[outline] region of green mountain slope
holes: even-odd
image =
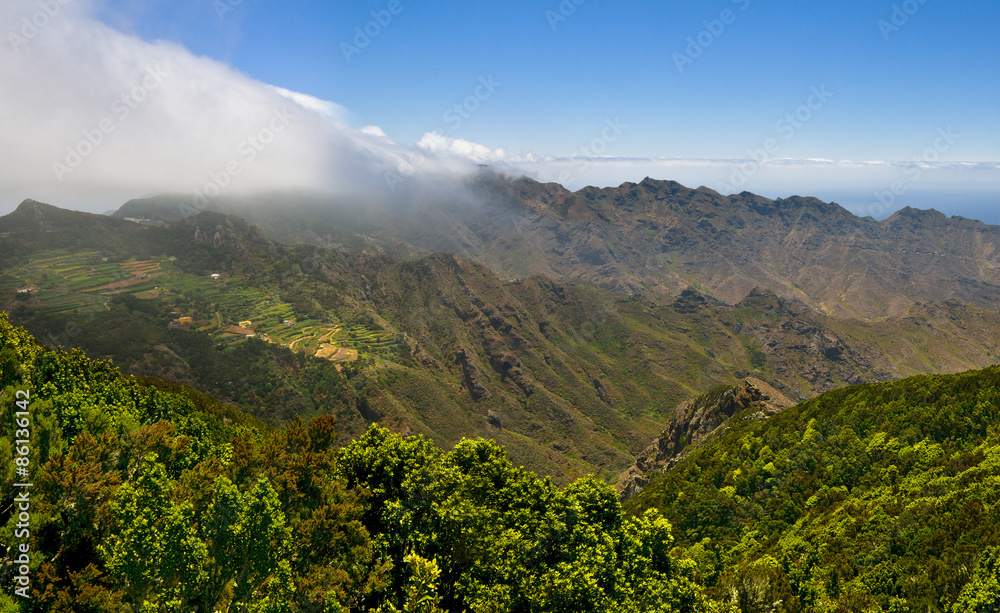
[[[639,493],[655,475],[672,467],[683,457],[705,441],[730,418],[739,413],[749,412],[755,419],[766,419],[794,404],[774,388],[755,378],[750,378],[735,386],[720,386],[701,396],[678,405],[666,428],[654,442],[638,456],[636,463],[620,475],[616,487],[624,502]]]
[[[398,432],[422,434],[445,446],[468,436],[487,436],[505,445],[515,462],[554,477],[560,484],[593,472],[613,480],[659,434],[679,403],[715,386],[756,375],[797,401],[843,385],[930,372],[953,372],[992,364],[1000,351],[1000,314],[959,303],[914,306],[905,314],[875,322],[838,320],[762,289],[731,307],[689,290],[674,299],[654,292],[616,293],[601,285],[557,282],[540,277],[508,282],[483,266],[453,255],[436,254],[416,261],[272,242],[260,229],[238,218],[205,212],[170,225],[148,227],[127,223],[104,245],[105,236],[67,249],[59,231],[47,232],[54,244],[21,239],[43,229],[0,218],[0,227],[20,228],[8,240],[23,240],[20,257],[0,268],[0,297],[6,310],[47,343],[81,347],[96,358],[110,358],[132,374],[157,376],[193,385],[277,426],[296,415],[306,418],[330,411],[339,417],[344,442],[378,421]],[[66,212],[81,235],[106,218]],[[34,284],[36,293],[18,296],[16,289]],[[263,339],[248,341],[246,331]]]
[[[0,610],[11,613],[229,612],[277,613],[336,612],[579,612],[703,611],[702,589],[692,581],[691,563],[670,556],[670,525],[655,514],[627,521],[610,486],[588,478],[562,489],[510,464],[501,448],[485,440],[464,440],[447,454],[422,438],[402,438],[376,427],[345,448],[333,446],[336,420],[326,415],[275,433],[191,390],[157,381],[153,387],[79,354],[45,351],[0,313],[0,452],[12,459],[0,473],[3,490],[17,498],[0,509],[0,538],[4,548]]]
[[[674,523],[679,541],[696,560],[712,595],[735,598],[745,610],[766,610],[774,602],[781,611],[947,611],[975,576],[986,599],[987,584],[996,585],[996,562],[985,553],[1000,540],[1000,367],[937,378],[922,376],[891,383],[864,385],[830,392],[763,421],[752,419],[755,407],[733,417],[705,443],[659,477],[626,505],[632,514],[656,507]],[[980,606],[955,610],[993,611],[1000,603],[996,589]]]
[[[1000,605],[1000,428],[1000,368],[943,377],[924,377],[830,392],[763,422],[750,418],[758,405],[737,416],[629,504],[627,517],[609,485],[588,477],[562,489],[510,464],[502,448],[487,440],[463,440],[447,453],[420,437],[402,438],[376,426],[343,448],[334,444],[336,420],[326,415],[275,432],[191,389],[161,381],[137,380],[80,354],[46,351],[0,314],[0,452],[15,459],[0,475],[3,489],[29,501],[0,507],[0,537],[6,548],[0,572],[11,589],[0,593],[0,610],[14,613],[156,611],[288,613],[323,611],[475,613],[858,611],[936,611],[990,613]]]

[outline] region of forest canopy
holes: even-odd
[[[623,508],[613,487],[591,476],[562,487],[512,464],[501,446],[487,439],[464,440],[448,451],[421,437],[397,435],[375,424],[348,445],[337,446],[336,418],[327,414],[277,430],[186,386],[123,375],[110,364],[73,352],[47,350],[0,314],[0,454],[13,459],[2,471],[4,491],[23,496],[22,480],[31,479],[29,523],[8,495],[0,517],[0,537],[5,545],[0,612],[364,612],[369,613],[620,612],[939,611],[985,613],[1000,611],[1000,407],[1000,369],[848,388],[829,393],[765,421],[741,413]]]
[[[697,611],[706,606],[691,561],[675,555],[670,524],[655,511],[625,519],[615,491],[606,483],[587,477],[563,489],[511,464],[501,447],[488,440],[465,440],[447,453],[421,437],[401,437],[376,426],[344,448],[335,448],[335,418],[326,415],[276,431],[190,390],[145,384],[79,352],[47,351],[0,315],[0,366],[4,385],[0,452],[11,458],[17,390],[30,392],[31,538],[16,538],[18,515],[10,505],[0,515],[2,541],[9,544],[2,572],[5,587],[15,585],[15,548],[23,542],[30,547],[30,598],[3,595],[1,611],[133,611],[137,612],[448,611]],[[5,492],[12,492],[17,476],[11,463],[3,474]]]

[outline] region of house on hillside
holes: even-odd
[[[213,273],[211,276],[212,279],[217,280],[221,279],[221,274],[217,273]]]
[[[18,289],[16,294],[24,295],[36,293],[37,289],[34,285]]]
[[[226,329],[226,333],[232,334],[249,338],[254,338],[258,335],[256,332],[250,329],[240,326],[231,326]]]

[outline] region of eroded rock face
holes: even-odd
[[[654,442],[639,455],[634,465],[621,474],[616,487],[623,502],[640,492],[648,483],[652,473],[663,471],[675,465],[686,452],[698,446],[701,441],[721,426],[726,420],[749,409],[754,409],[751,418],[766,419],[795,404],[777,390],[759,379],[749,378],[738,385],[730,388],[719,388],[697,398],[678,405],[668,426]]]
[[[825,319],[803,303],[793,299],[782,298],[769,289],[756,288],[735,308],[750,309],[761,317],[747,319],[731,327],[732,331],[755,342],[766,357],[767,365],[774,377],[775,385],[789,394],[794,394],[794,386],[788,386],[788,376],[794,376],[806,382],[812,394],[823,393],[843,386],[875,381],[888,381],[899,377],[886,354],[873,350],[858,339],[833,329]]]
[[[477,401],[490,396],[489,391],[483,381],[483,376],[477,364],[478,361],[474,353],[470,349],[460,346],[455,348],[455,356],[456,362],[462,366],[465,384],[473,399]]]
[[[190,218],[187,223],[194,227],[193,240],[197,243],[210,243],[214,248],[229,247],[245,252],[250,245],[264,249],[273,256],[277,251],[276,245],[268,239],[259,226],[252,224],[241,218],[209,213],[204,213],[198,216]]]

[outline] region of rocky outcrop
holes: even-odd
[[[865,324],[857,323],[859,334],[845,334],[845,329],[835,330],[830,319],[822,317],[802,302],[792,299],[781,298],[772,291],[764,288],[754,288],[745,299],[736,305],[736,309],[750,314],[729,326],[733,333],[748,342],[748,349],[759,351],[757,368],[764,368],[780,390],[801,400],[795,385],[789,385],[790,377],[799,378],[813,394],[826,392],[843,386],[875,381],[889,381],[899,376],[892,362],[885,353],[875,349],[862,338],[869,334]]]
[[[525,397],[530,397],[534,392],[534,387],[520,360],[513,353],[507,353],[500,355],[490,355],[490,363],[493,369],[501,377],[501,383],[509,379],[521,390]]]
[[[473,399],[477,401],[487,397],[491,395],[483,380],[483,376],[477,364],[478,361],[474,353],[470,349],[460,346],[455,348],[455,360],[462,367],[465,385]]]
[[[204,213],[188,219],[187,223],[193,227],[193,242],[211,244],[213,248],[230,247],[245,252],[250,245],[266,250],[271,255],[276,254],[277,250],[273,242],[269,240],[259,226],[252,224],[241,218],[211,213]]]
[[[616,488],[624,502],[642,490],[649,481],[651,474],[668,469],[677,463],[684,454],[694,448],[727,420],[736,415],[752,410],[749,416],[758,419],[766,419],[795,404],[777,390],[759,379],[749,378],[737,386],[717,388],[704,395],[681,404],[675,409],[674,416],[668,426],[654,442],[638,456],[636,463],[620,475]]]

